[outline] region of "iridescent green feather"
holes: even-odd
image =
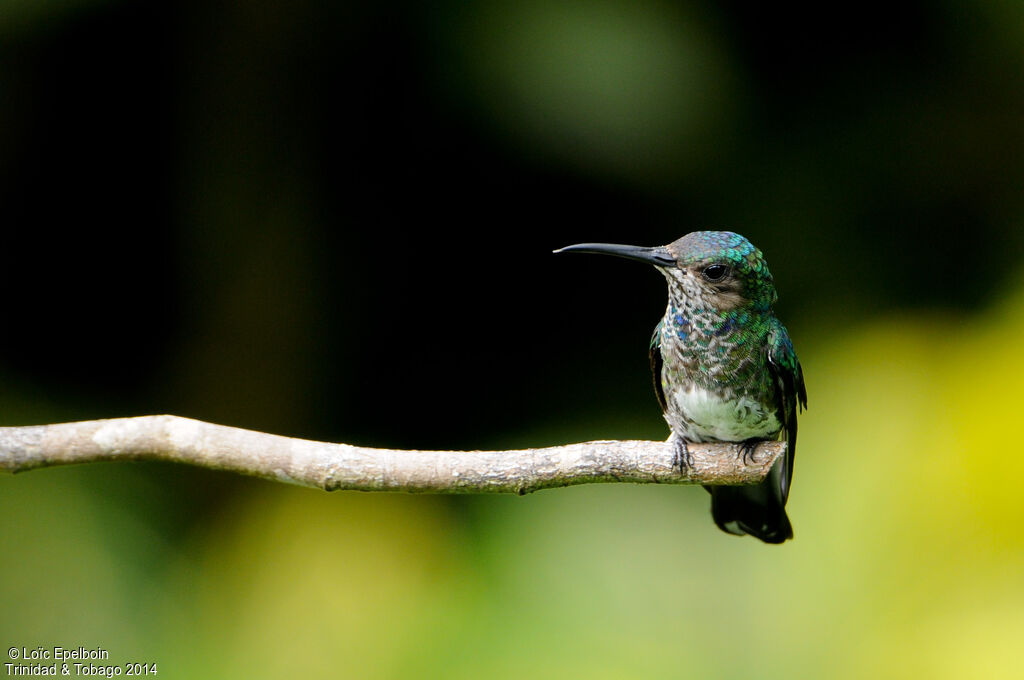
[[[788,496],[788,490],[792,479],[795,456],[797,435],[797,411],[807,407],[807,397],[802,368],[796,355],[788,332],[782,323],[773,317],[771,329],[768,336],[768,361],[778,394],[777,403],[777,417],[783,425],[783,435],[787,442],[786,468],[783,477],[782,493],[784,501]]]

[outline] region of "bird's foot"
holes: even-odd
[[[672,439],[673,453],[673,469],[678,469],[681,476],[688,475],[693,468],[693,461],[686,442],[682,437],[673,435]]]
[[[744,463],[749,465],[756,462],[756,452],[757,448],[762,441],[759,439],[749,439],[739,443],[739,456]]]

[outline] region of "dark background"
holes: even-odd
[[[398,446],[466,446],[513,431],[523,419],[563,418],[582,395],[596,395],[598,407],[636,403],[657,423],[641,374],[647,334],[663,308],[660,277],[624,263],[552,257],[552,248],[588,239],[656,246],[703,227],[743,232],[765,251],[779,281],[782,316],[802,325],[818,313],[846,323],[896,308],[966,309],[994,297],[1019,257],[1024,148],[1022,58],[995,11],[954,3],[858,4],[837,16],[729,3],[627,7],[604,5],[478,4],[83,2],[65,9],[11,9],[0,52],[4,72],[0,204],[8,254],[1,274],[10,322],[0,346],[13,377],[97,399],[87,416],[166,411],[295,434],[385,441]],[[516,77],[555,80],[553,92],[521,93],[501,62],[537,24],[584,43],[588,11],[598,31],[634,28],[623,49],[598,43],[582,54],[542,53]],[[651,68],[633,49],[657,49],[668,28],[651,37],[641,33],[662,16],[686,39],[700,31],[696,52],[709,75],[689,76],[686,49],[668,50]],[[579,111],[570,97],[586,85],[595,108]],[[636,96],[620,112],[617,88]]]
[[[586,439],[666,436],[647,375],[646,342],[665,305],[662,277],[638,265],[605,258],[551,255],[552,249],[582,240],[661,245],[697,228],[731,229],[746,235],[766,253],[780,291],[779,311],[805,360],[814,419],[844,387],[826,376],[842,358],[823,354],[879,319],[925,319],[919,346],[873,337],[852,359],[875,368],[903,351],[920,358],[932,342],[978,326],[980,315],[1017,293],[1024,230],[1024,12],[1013,2],[860,3],[830,8],[731,2],[465,2],[79,2],[13,2],[0,9],[0,224],[3,230],[2,420],[7,426],[163,412],[300,437],[404,448],[505,448]],[[266,492],[262,482],[166,465],[131,465],[33,474],[64,475],[85,494],[142,503],[137,520],[175,548],[210,522],[245,523],[237,504]],[[460,498],[421,501],[466,533],[468,545],[495,529],[486,499]],[[705,529],[705,499],[692,490],[681,513]],[[941,375],[954,352],[912,375]],[[1008,352],[1018,338],[1008,331],[1004,340],[978,346]],[[130,494],[117,480],[162,491]],[[472,573],[481,563],[470,554],[461,567]]]

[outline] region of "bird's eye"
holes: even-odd
[[[727,266],[719,264],[713,264],[703,269],[702,274],[704,278],[710,282],[720,282],[728,275],[729,269]]]

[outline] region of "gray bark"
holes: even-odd
[[[787,445],[783,442],[765,442],[759,445],[753,460],[745,463],[736,444],[720,443],[689,444],[692,467],[684,473],[673,465],[673,447],[669,442],[636,440],[584,442],[544,448],[501,451],[427,451],[379,449],[290,438],[168,415],[160,415],[35,426],[0,428],[0,469],[11,473],[56,465],[123,460],[157,460],[178,462],[328,490],[397,491],[451,493],[508,492],[523,494],[543,488],[598,482],[667,483],[679,484],[751,484],[761,480]]]

